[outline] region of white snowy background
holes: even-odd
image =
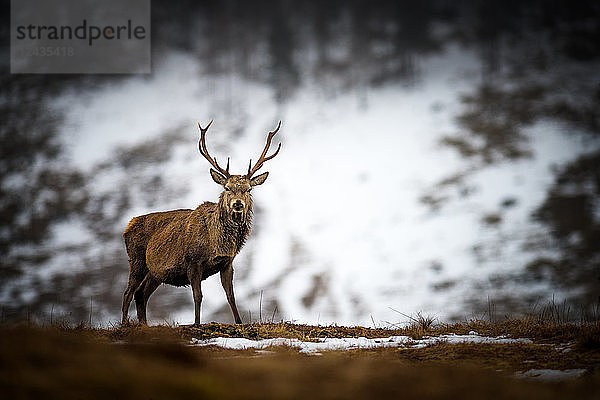
[[[193,208],[205,200],[216,201],[220,190],[209,177],[207,164],[197,151],[197,122],[215,121],[206,138],[210,152],[221,161],[231,156],[233,172],[243,173],[249,158],[256,158],[262,148],[266,133],[283,120],[277,139],[284,144],[279,156],[264,166],[270,173],[267,183],[254,191],[257,228],[235,263],[237,301],[258,319],[260,297],[277,300],[279,318],[308,323],[370,324],[374,321],[395,321],[402,317],[390,308],[410,314],[419,310],[442,319],[470,314],[461,301],[472,292],[472,280],[485,281],[487,275],[521,269],[534,255],[521,250],[522,243],[533,231],[530,215],[552,182],[551,166],[562,164],[593,148],[565,133],[565,127],[555,123],[538,123],[527,129],[533,158],[481,168],[468,175],[467,184],[474,193],[465,201],[450,192],[451,200],[440,212],[433,212],[419,199],[444,178],[472,169],[472,163],[440,143],[442,136],[459,131],[454,118],[461,108],[460,95],[472,91],[479,82],[479,63],[475,55],[454,45],[435,55],[420,59],[421,80],[411,88],[399,83],[368,90],[366,106],[352,90],[328,98],[316,83],[303,85],[285,105],[277,104],[270,87],[231,76],[216,77],[204,75],[201,61],[187,54],[173,53],[157,61],[151,78],[133,77],[118,85],[106,84],[89,93],[65,95],[53,105],[66,114],[61,133],[73,163],[85,170],[109,157],[116,148],[143,142],[175,129],[186,139],[173,145],[173,157],[159,169],[160,176],[185,188],[185,193],[151,208],[134,207],[120,225],[126,226],[128,218],[145,213],[176,208]],[[204,282],[203,316],[208,319],[225,302],[218,278]],[[518,205],[504,212],[501,226],[490,228],[481,225],[482,214],[498,211],[504,198],[515,198]],[[86,227],[67,223],[55,237],[62,242],[86,238]],[[224,107],[223,91],[235,79],[235,94],[229,107]],[[180,310],[173,320],[183,323],[193,321],[193,309]],[[116,184],[113,176],[98,176],[91,187]],[[482,245],[491,252],[482,262],[473,252],[474,245]],[[434,291],[435,284],[452,281],[450,290]],[[263,319],[268,319],[273,309],[263,309]],[[494,297],[492,288],[479,295]],[[548,289],[559,301],[562,294]]]
[[[237,32],[239,40],[250,42],[245,61],[251,73],[242,73],[234,55],[226,52],[210,64],[205,56],[211,53],[201,19],[187,33],[197,39],[189,50],[165,47],[155,50],[151,74],[92,81],[83,90],[68,87],[44,101],[44,110],[59,121],[56,128],[62,151],[60,161],[87,175],[86,188],[100,218],[76,214],[53,226],[51,235],[41,246],[54,254],[0,292],[2,304],[31,302],[54,276],[85,271],[97,274],[110,288],[97,281],[82,287],[75,302],[90,298],[90,321],[101,323],[120,320],[120,307],[92,303],[106,293],[124,291],[128,267],[120,234],[131,217],[151,212],[195,207],[205,201],[217,201],[220,189],[208,175],[209,164],[197,153],[198,124],[215,120],[206,137],[209,151],[222,162],[231,156],[231,171],[241,174],[261,152],[266,134],[282,120],[282,126],[273,143],[282,142],[281,153],[262,168],[271,174],[264,185],[253,190],[256,228],[234,264],[236,296],[244,320],[281,320],[325,324],[391,325],[419,311],[445,321],[473,317],[474,301],[493,304],[495,298],[536,298],[542,303],[552,299],[558,303],[573,294],[546,280],[523,283],[514,278],[533,260],[559,252],[545,245],[532,251],[529,243],[544,241],[550,231],[531,218],[554,182],[556,169],[600,148],[600,143],[571,124],[544,117],[519,126],[525,146],[532,156],[487,163],[476,157],[469,158],[444,143],[444,137],[465,137],[468,133],[456,118],[470,106],[463,99],[495,77],[487,74],[482,47],[449,38],[450,28],[442,23],[428,27],[441,46],[434,51],[408,51],[413,79],[390,79],[381,84],[370,84],[370,76],[389,67],[357,57],[347,17],[331,22],[331,38],[324,50],[311,28],[295,21],[297,42],[293,54],[299,76],[297,86],[282,100],[276,84],[264,78],[273,62],[266,43],[252,39],[263,31],[228,25],[226,33]],[[569,100],[576,88],[598,85],[598,64],[549,64],[544,73],[522,72],[522,82],[546,84]],[[152,322],[192,323],[193,311],[190,289],[163,286],[150,298],[149,315]],[[203,282],[202,320],[232,321],[218,277]],[[499,64],[494,85],[507,90],[519,80],[502,80],[511,74]],[[496,51],[506,57],[528,55],[530,51],[508,43]],[[69,299],[60,298],[60,307],[48,299],[46,312],[69,315]],[[370,49],[372,55],[392,54],[385,43]],[[327,54],[331,69],[316,68],[323,51]],[[107,277],[103,266],[122,263],[121,273],[113,268]],[[499,277],[510,277],[501,286],[492,283]],[[335,65],[351,66],[338,73]],[[496,218],[494,223],[484,223],[487,216]],[[441,206],[426,199],[442,199]],[[532,43],[549,43],[546,37]],[[390,57],[392,63],[406,60]]]

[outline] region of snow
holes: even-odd
[[[583,375],[586,371],[586,369],[569,369],[563,370],[541,369],[532,369],[525,371],[516,373],[515,376],[519,378],[523,378],[542,381],[549,382],[555,382],[574,379],[578,378]]]
[[[54,240],[52,241],[51,245],[55,247],[61,247],[67,245],[77,245],[89,243],[93,240],[93,236],[90,231],[88,226],[83,221],[76,219],[71,219],[59,223],[52,226],[52,236]]]
[[[433,337],[425,337],[421,339],[413,339],[407,336],[392,336],[385,338],[379,338],[369,339],[364,337],[352,338],[320,338],[315,341],[302,341],[298,339],[277,338],[256,340],[241,338],[230,338],[220,337],[206,340],[192,339],[191,344],[197,346],[216,346],[234,350],[249,349],[263,349],[274,346],[285,346],[297,348],[300,353],[315,354],[324,351],[382,348],[392,347],[415,348],[421,348],[441,343],[455,344],[466,343],[489,344],[531,343],[530,339],[515,339],[504,337],[488,337],[470,334],[466,335],[457,335],[452,334]]]
[[[231,155],[231,171],[244,172],[249,158],[256,158],[264,143],[264,135],[282,119],[282,128],[276,139],[283,143],[280,155],[264,166],[270,173],[266,184],[253,190],[257,228],[233,265],[245,278],[235,282],[239,308],[258,315],[259,295],[278,301],[278,318],[304,323],[369,324],[374,321],[396,321],[400,318],[390,307],[411,315],[418,310],[442,319],[472,312],[463,303],[473,292],[473,281],[483,282],[480,296],[494,298],[494,288],[484,286],[490,275],[520,270],[534,255],[523,250],[523,241],[538,233],[529,218],[552,181],[551,168],[595,147],[575,141],[560,125],[542,122],[526,129],[534,157],[514,164],[503,163],[477,169],[454,151],[440,145],[440,137],[460,131],[454,118],[460,110],[460,95],[472,91],[478,83],[479,62],[474,52],[450,45],[444,52],[420,60],[422,79],[414,88],[396,84],[369,89],[366,107],[353,90],[330,97],[316,84],[304,84],[284,105],[275,102],[271,87],[234,76],[212,77],[203,74],[201,61],[189,54],[173,53],[159,60],[151,77],[135,77],[115,85],[105,85],[83,95],[71,92],[53,104],[65,112],[63,132],[73,163],[86,171],[110,156],[116,147],[136,144],[175,129],[188,139],[175,145],[174,158],[161,167],[162,175],[189,188],[185,194],[162,202],[150,210],[136,203],[123,222],[134,215],[175,208],[192,208],[206,200],[216,201],[219,190],[207,174],[208,165],[197,153],[197,123],[216,119],[207,136],[208,148],[220,161]],[[217,278],[203,282],[203,315],[210,318],[226,301]],[[517,198],[517,205],[502,212],[502,223],[496,228],[481,226],[482,214],[500,212],[500,202],[507,197]],[[472,193],[466,201],[454,188],[436,187],[439,181],[462,172]],[[433,212],[419,200],[425,192],[433,192],[449,198],[442,208]],[[322,276],[325,288],[308,307],[304,301],[316,276]],[[174,321],[193,323],[193,309],[174,311]],[[109,175],[97,177],[99,189],[120,182]],[[60,226],[63,239],[79,230]],[[444,292],[433,288],[440,282],[452,283]],[[516,285],[507,289],[513,293],[525,289]]]

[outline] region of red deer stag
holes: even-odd
[[[122,322],[127,324],[129,304],[134,297],[139,322],[146,324],[146,308],[149,297],[162,283],[178,286],[191,284],[195,308],[195,325],[200,324],[200,311],[202,298],[201,281],[219,272],[224,290],[236,323],[242,322],[237,309],[233,288],[233,259],[239,253],[250,232],[252,215],[252,198],[250,192],[253,187],[264,183],[269,172],[253,177],[263,164],[277,155],[281,147],[281,142],[273,155],[267,156],[271,141],[281,126],[281,120],[275,130],[268,133],[265,147],[254,167],[251,160],[246,175],[230,175],[228,158],[226,170],[220,167],[216,159],[209,155],[205,141],[205,135],[212,121],[204,129],[198,123],[200,130],[199,151],[211,165],[210,173],[213,180],[224,188],[217,203],[205,202],[193,210],[183,209],[148,214],[132,218],[123,234],[130,265],[130,273],[127,287],[123,295]]]

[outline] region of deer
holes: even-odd
[[[180,209],[162,212],[156,212],[132,218],[125,229],[123,236],[129,260],[130,271],[127,285],[123,296],[122,313],[122,324],[127,324],[129,305],[134,297],[139,324],[147,324],[146,309],[149,297],[162,284],[177,286],[191,286],[193,296],[195,321],[193,326],[199,326],[202,297],[201,282],[219,272],[222,285],[236,324],[242,323],[237,307],[233,287],[233,261],[247,240],[251,229],[253,208],[251,189],[266,182],[269,172],[254,176],[264,163],[276,157],[282,147],[280,142],[275,152],[267,156],[273,138],[281,126],[281,120],[274,131],[268,133],[264,149],[253,166],[251,158],[246,175],[232,175],[229,171],[229,156],[225,170],[219,166],[217,159],[209,154],[206,144],[206,134],[213,121],[204,128],[198,123],[200,129],[199,152],[211,165],[209,172],[214,182],[223,187],[217,203],[205,202],[194,209]]]

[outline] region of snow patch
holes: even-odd
[[[220,337],[206,340],[192,339],[191,344],[195,346],[216,346],[224,348],[237,350],[252,349],[263,349],[274,346],[285,346],[297,348],[300,353],[315,354],[324,351],[383,348],[391,347],[420,348],[442,343],[457,344],[462,343],[499,344],[522,343],[532,343],[531,339],[513,339],[502,336],[498,337],[486,337],[472,334],[466,335],[457,335],[451,334],[414,340],[407,336],[392,336],[385,338],[379,338],[369,339],[364,337],[352,338],[320,338],[313,342],[303,341],[298,339],[278,338],[255,340],[240,338],[230,338]]]
[[[514,375],[518,378],[521,378],[537,380],[548,382],[555,382],[574,379],[581,377],[586,371],[586,369],[569,369],[563,370],[541,369],[532,369],[522,372],[518,372]]]

